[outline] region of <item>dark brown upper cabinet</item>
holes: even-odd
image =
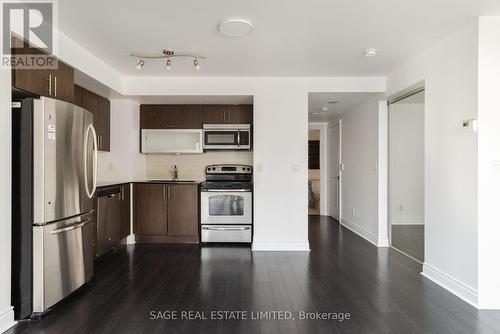
[[[203,124],[202,111],[202,105],[141,105],[140,110],[140,129],[201,129]]]
[[[110,152],[110,101],[104,97],[98,96],[98,121],[96,130],[98,138],[98,146],[101,151]]]
[[[253,124],[253,105],[229,105],[228,108],[228,113],[229,123],[234,124]]]
[[[110,101],[105,98],[98,95],[86,89],[79,87],[82,91],[82,102],[81,106],[88,111],[92,112],[94,119],[94,126],[96,130],[98,147],[98,150],[103,151],[110,151]]]
[[[57,63],[57,68],[51,69],[24,69],[17,67],[12,67],[12,86],[19,89],[38,95],[57,99],[69,102],[73,102],[74,98],[74,69],[56,57],[47,54],[41,50],[34,48],[30,48],[27,43],[24,43],[25,47],[12,49],[13,55],[32,54],[38,54],[52,57]]]
[[[229,123],[228,110],[228,105],[203,105],[203,124],[224,124]]]
[[[77,85],[74,85],[74,97],[73,104],[83,108],[83,88]]]
[[[203,124],[253,124],[253,105],[203,105]]]

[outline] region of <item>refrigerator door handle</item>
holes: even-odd
[[[97,181],[96,172],[97,174],[97,137],[95,129],[91,123],[87,130],[85,135],[84,148],[84,171],[85,189],[88,197],[91,198],[93,197],[96,191]],[[93,176],[92,189],[91,192],[88,188],[88,172],[87,168],[88,142],[89,132],[93,133],[92,134],[92,138],[94,147],[93,168]]]
[[[56,234],[58,234],[70,231],[75,229],[80,228],[84,226],[92,220],[88,219],[80,223],[79,223],[66,227],[51,231],[50,233],[51,235]]]

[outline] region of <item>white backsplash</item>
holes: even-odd
[[[179,174],[179,179],[186,179],[203,180],[205,167],[210,164],[238,164],[253,165],[253,152],[243,151],[211,151],[201,154],[184,154],[178,155],[172,154],[150,155],[146,155],[146,177],[149,179],[169,179],[173,177],[172,170],[174,165],[178,166]]]

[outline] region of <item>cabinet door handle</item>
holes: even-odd
[[[227,122],[226,121],[226,111],[224,111],[223,114],[223,123]]]
[[[58,77],[54,76],[54,96],[57,97],[57,78]]]
[[[168,187],[168,199],[170,199],[171,195],[170,187]]]
[[[228,123],[232,122],[230,120],[230,115],[229,111],[226,111],[227,115],[227,123]]]
[[[167,197],[165,195],[165,186],[163,186],[163,198]]]
[[[48,89],[48,95],[50,96],[52,93],[52,76],[53,75],[49,74],[48,81],[49,82]]]

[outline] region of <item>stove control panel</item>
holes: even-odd
[[[207,166],[205,171],[207,175],[212,174],[252,174],[252,167],[253,166],[243,165],[222,164],[218,165],[209,165]]]

